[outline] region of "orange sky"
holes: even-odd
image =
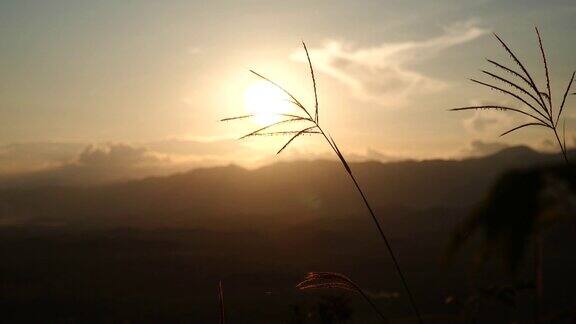
[[[247,113],[246,96],[258,81],[248,70],[253,69],[285,85],[308,105],[313,103],[311,85],[300,42],[306,40],[317,72],[322,123],[336,138],[344,151],[359,159],[381,159],[452,157],[482,154],[506,145],[525,143],[540,149],[551,149],[548,134],[535,128],[501,139],[498,134],[522,120],[504,113],[447,113],[448,108],[479,103],[509,103],[508,99],[466,82],[485,66],[485,56],[507,61],[508,57],[489,34],[496,30],[516,49],[534,70],[540,67],[533,25],[540,25],[550,57],[554,90],[559,94],[576,64],[573,43],[565,41],[575,26],[576,5],[571,1],[461,1],[354,1],[216,1],[212,2],[176,1],[157,2],[145,1],[56,1],[2,1],[0,10],[0,173],[32,170],[80,160],[83,153],[124,154],[128,162],[189,166],[234,163],[254,165],[276,160],[274,154],[284,141],[279,137],[236,142],[232,141],[254,127],[253,123],[218,123],[222,117]],[[314,138],[306,138],[287,149],[285,159],[325,157],[330,152]],[[573,113],[568,109],[568,144],[572,145]]]

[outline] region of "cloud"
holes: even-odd
[[[238,163],[246,166],[261,158],[261,152],[233,140],[220,140],[204,141],[173,139],[139,144],[117,143],[83,144],[79,143],[41,143],[11,144],[0,147],[0,186],[49,185],[90,185],[153,176],[158,176],[187,171],[194,168]]]
[[[551,151],[557,148],[557,144],[551,139],[547,138],[545,139],[544,139],[539,143],[538,148],[544,151]]]
[[[229,156],[236,156],[240,154],[245,154],[252,153],[248,147],[237,140],[233,139],[203,140],[173,139],[159,141],[146,143],[142,145],[156,152],[177,156],[209,156],[214,157],[218,156],[222,157]]]
[[[504,131],[504,128],[512,123],[510,116],[499,111],[475,111],[472,116],[463,120],[464,127],[471,133],[476,134],[483,134],[496,132],[500,132]]]
[[[33,186],[56,185],[92,185],[156,175],[168,174],[174,172],[174,166],[168,157],[153,152],[147,149],[121,143],[111,143],[107,144],[88,145],[72,159],[53,166],[30,172],[19,174],[8,174],[0,178],[0,186]]]
[[[75,159],[85,145],[81,143],[36,142],[30,142],[28,143],[12,143],[0,146],[0,174],[29,172],[56,166],[69,162]]]
[[[497,110],[474,110],[469,118],[463,118],[463,125],[466,130],[473,135],[478,136],[488,135],[493,137],[516,126],[520,122],[525,119],[523,116],[509,112]],[[515,107],[514,104],[506,101],[502,102],[472,100],[470,106],[491,105],[499,105],[511,107]]]
[[[119,143],[111,143],[113,144],[95,145],[90,145],[81,152],[78,158],[77,163],[82,166],[91,167],[107,167],[122,168],[147,166],[165,163],[169,163],[170,161],[168,157],[161,157],[145,148],[132,146],[127,144]]]
[[[490,142],[479,140],[473,140],[467,147],[462,150],[462,155],[466,157],[478,157],[490,155],[498,152],[511,146],[505,143],[497,142]]]
[[[322,48],[310,50],[316,70],[327,74],[346,85],[352,90],[354,95],[360,99],[375,102],[382,106],[395,107],[406,105],[413,96],[437,92],[447,88],[447,83],[425,75],[415,69],[413,65],[434,57],[447,48],[471,41],[484,34],[488,31],[478,27],[475,22],[470,21],[445,28],[442,35],[422,41],[411,41],[391,43],[384,43],[371,47],[360,48],[335,40],[327,41]],[[292,59],[303,62],[307,59],[300,49],[291,55]]]
[[[338,158],[335,153],[328,148],[323,148],[315,150],[311,150],[308,148],[293,147],[279,155],[271,154],[265,154],[261,160],[256,161],[255,166],[261,166],[281,162],[304,161],[325,160],[333,160],[337,162]],[[386,163],[387,162],[393,162],[407,160],[407,157],[377,150],[368,147],[365,151],[349,151],[345,153],[345,157],[348,162],[368,162],[374,161]]]
[[[283,161],[327,159],[336,159],[334,153],[326,150],[317,152],[298,149],[290,150],[280,156],[273,154],[274,150],[269,148],[256,149],[235,140],[201,140],[172,139],[139,144],[118,143],[76,144],[70,146],[66,143],[52,143],[50,151],[44,143],[30,143],[24,146],[12,145],[1,148],[5,160],[17,160],[24,164],[27,158],[36,161],[35,165],[44,167],[32,169],[28,167],[27,172],[15,173],[6,173],[0,177],[0,187],[11,187],[57,185],[96,185],[119,181],[184,172],[199,167],[209,167],[233,163],[249,167],[256,167]],[[394,161],[400,158],[371,149],[364,152],[349,154],[348,159],[355,162],[372,160],[381,161]],[[9,156],[12,151],[17,156]]]
[[[351,161],[356,162],[373,161],[386,162],[399,161],[404,159],[403,157],[396,155],[388,154],[368,147],[364,154],[358,153],[350,153],[348,159]]]

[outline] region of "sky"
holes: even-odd
[[[490,33],[497,32],[518,53],[543,86],[543,74],[534,26],[540,26],[551,67],[552,90],[558,100],[576,66],[576,47],[570,35],[576,28],[576,5],[575,1],[413,0],[379,1],[214,1],[169,0],[164,1],[0,0],[0,174],[34,171],[72,163],[135,166],[176,170],[190,167],[223,164],[258,165],[284,159],[309,159],[330,157],[328,147],[313,135],[296,141],[278,158],[275,153],[287,139],[276,137],[236,140],[259,125],[250,121],[218,122],[223,118],[247,113],[247,92],[261,81],[249,72],[250,68],[284,85],[307,105],[313,107],[312,86],[301,42],[307,42],[318,83],[321,123],[339,143],[343,152],[355,159],[397,160],[402,159],[458,158],[486,154],[510,145],[525,144],[539,150],[555,150],[552,134],[541,129],[523,130],[500,139],[500,133],[524,121],[517,115],[499,112],[446,112],[449,108],[480,104],[516,104],[507,97],[473,84],[468,78],[484,78],[479,70],[489,68],[485,57],[515,66]],[[568,146],[576,145],[573,140],[576,97],[566,106]]]

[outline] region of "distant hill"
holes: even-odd
[[[0,306],[4,320],[11,322],[188,322],[211,323],[217,321],[216,284],[223,280],[228,320],[234,323],[294,323],[296,309],[313,315],[325,295],[343,295],[351,301],[354,323],[375,323],[377,319],[366,304],[354,295],[336,291],[303,293],[293,287],[309,271],[332,271],[346,273],[368,291],[387,316],[393,319],[406,318],[411,312],[389,257],[346,173],[333,161],[279,163],[253,170],[233,166],[201,169],[174,175],[99,186],[20,186],[0,189],[0,276],[2,283]],[[516,147],[485,157],[459,161],[449,160],[411,161],[385,163],[371,162],[352,164],[389,237],[422,311],[426,314],[459,316],[461,308],[444,302],[449,295],[465,301],[476,287],[510,283],[510,279],[492,265],[480,275],[471,270],[476,254],[473,243],[462,250],[450,267],[442,262],[451,233],[498,176],[508,169],[562,163],[558,155],[541,154],[524,147]],[[567,309],[574,304],[573,292],[576,264],[572,262],[574,223],[547,234],[545,241],[546,302],[550,309]],[[486,303],[482,309],[482,322],[493,323],[510,313],[510,308],[498,303]],[[520,295],[518,313],[530,316],[531,296]],[[520,279],[532,279],[528,266]]]
[[[127,226],[132,227],[245,228],[289,225],[329,217],[342,217],[365,212],[346,174],[338,163],[333,161],[300,161],[279,163],[253,170],[233,166],[198,169],[185,173],[106,185],[77,187],[48,185],[8,187],[0,190],[0,224],[41,224],[110,227]],[[353,163],[352,168],[381,217],[392,217],[384,212],[392,207],[413,210],[432,208],[468,207],[480,199],[497,176],[505,170],[558,162],[559,156],[536,152],[526,147],[513,147],[486,157],[461,160],[408,161],[384,163],[375,162]]]

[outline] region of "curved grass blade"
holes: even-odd
[[[303,108],[301,104],[302,103],[297,102],[290,98],[285,98],[287,99],[283,99],[290,103],[294,105],[300,109],[302,109]]]
[[[306,42],[302,41],[303,46],[306,54],[309,65],[310,72],[313,84],[314,95],[315,101],[315,120],[317,124],[319,120],[318,111],[318,106],[319,108],[318,102],[317,87],[313,68],[310,56],[305,43]]]
[[[253,114],[248,114],[250,115],[246,115],[234,117],[224,118],[220,120],[222,122],[236,120],[250,118],[256,116]]]
[[[544,64],[546,80],[547,91],[548,93],[547,97],[549,105],[549,110],[550,116],[553,116],[552,96],[550,84],[549,69],[545,51],[543,45],[541,36],[539,30],[537,26],[535,26],[535,29],[537,36],[542,57],[543,62]]]
[[[566,144],[566,119],[564,119],[563,122],[563,141],[564,151],[566,152],[567,149]]]
[[[310,130],[314,129],[315,128],[319,126],[316,125],[312,126],[297,132],[281,149],[276,153],[279,154],[295,139],[299,136]]]
[[[253,135],[254,136],[274,136],[279,135],[277,136],[288,135],[292,135],[297,133],[300,131],[279,131],[277,132],[258,133]],[[309,134],[321,134],[321,132],[317,131],[305,131],[307,132],[303,132],[302,135]]]
[[[388,323],[388,320],[371,299],[359,286],[346,276],[340,273],[328,272],[309,272],[303,281],[296,285],[299,290],[316,289],[333,289],[333,288],[346,290],[355,292],[362,296],[365,300],[373,309],[382,320],[384,323]]]
[[[312,121],[312,120],[307,117],[303,116],[296,115],[292,114],[288,114],[282,113],[280,114],[274,114],[276,115],[286,117],[299,118],[303,120]]]
[[[240,138],[240,139],[244,139],[248,137],[253,136],[262,131],[267,129],[284,123],[293,122],[301,120],[308,120],[305,118],[300,117],[298,118],[287,119],[285,120],[279,121],[263,127],[259,129],[241,137]]]
[[[563,96],[563,98],[560,108],[559,106],[559,111],[557,116],[555,124],[557,124],[562,113],[564,108],[566,99],[571,87],[575,77],[576,71],[574,71],[569,82],[565,92]]]
[[[549,118],[546,116],[531,104],[521,97],[514,93],[504,89],[497,86],[482,82],[474,79],[470,79],[471,81],[485,86],[494,90],[497,90],[509,95],[513,97],[522,102],[531,108],[545,119]]]
[[[306,275],[305,279],[295,286],[300,290],[323,288],[331,288],[336,287],[346,289],[346,290],[357,291],[357,287],[352,281],[342,274],[330,272],[311,272]]]
[[[502,46],[505,49],[515,62],[521,69],[525,75],[529,82],[532,88],[539,94],[539,98],[541,99],[541,103],[545,106],[544,101],[545,100],[541,97],[540,92],[533,79],[530,74],[518,58],[513,52],[507,44],[495,33],[493,33],[493,34]]]
[[[496,110],[509,111],[516,112],[530,117],[542,123],[548,124],[548,122],[537,117],[527,112],[523,111],[519,109],[503,106],[491,105],[486,105],[482,106],[473,106],[454,108],[450,109],[450,111],[455,111],[476,110],[488,110],[492,109]]]
[[[303,290],[308,289],[339,289],[351,291],[356,292],[355,290],[344,284],[336,283],[323,283],[319,284],[310,284],[300,287],[299,289]]]
[[[503,136],[520,129],[525,127],[532,126],[539,126],[550,127],[550,126],[545,124],[539,123],[527,123],[516,127],[501,134],[499,135],[502,136]]]
[[[532,87],[531,83],[530,82],[527,78],[515,71],[495,61],[490,59],[486,59],[488,62],[508,72],[513,75],[522,79],[528,86]]]
[[[514,88],[524,93],[534,100],[538,105],[545,109],[545,107],[542,107],[541,104],[535,96],[522,87],[511,81],[507,79],[490,72],[489,71],[481,70],[481,72],[509,85]]]
[[[230,121],[234,120],[245,119],[258,116],[255,114],[248,114],[250,115],[246,115],[234,117],[225,118],[220,120],[222,122]],[[279,113],[273,115],[279,116],[296,118],[300,118],[312,121],[308,118],[303,116],[300,116],[292,114]]]
[[[297,106],[303,110],[308,116],[310,119],[314,119],[312,117],[304,106],[289,92],[284,88],[277,83],[262,75],[252,70],[250,70],[250,72],[263,79],[272,84],[281,90],[291,98]]]
[[[335,152],[340,159],[347,172],[350,174],[352,174],[351,168],[349,166],[343,155],[339,149],[336,143],[332,137],[330,136],[329,136],[333,146],[333,148],[335,151]]]

